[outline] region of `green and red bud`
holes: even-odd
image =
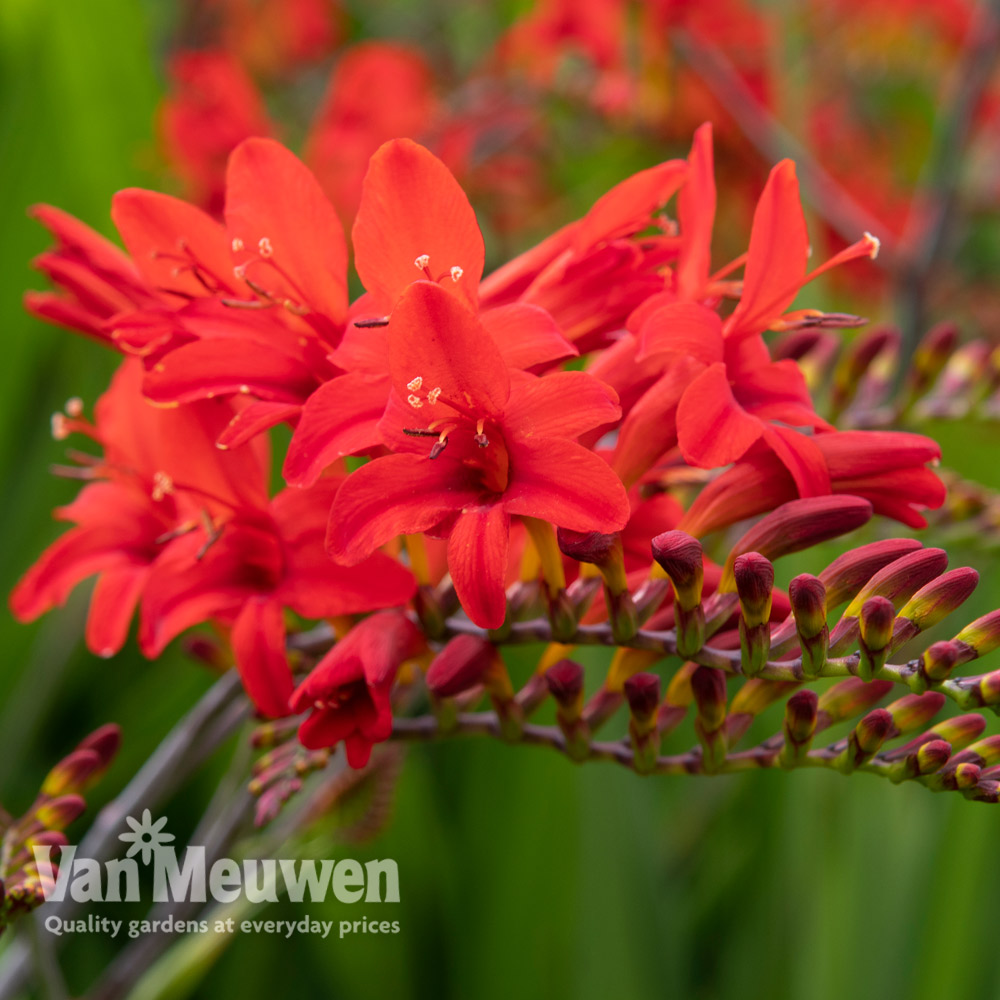
[[[826,588],[827,609],[832,609],[855,597],[866,583],[884,567],[905,555],[922,548],[921,543],[915,539],[889,539],[860,546],[838,557],[820,573],[819,578]]]
[[[941,641],[933,644],[925,651],[921,659],[917,674],[917,683],[922,686],[946,680],[959,662],[961,649],[954,641]]]
[[[590,735],[589,728],[582,718],[584,698],[584,671],[581,665],[569,659],[563,659],[552,665],[545,673],[545,680],[552,695],[557,704],[556,715],[558,724],[564,736],[568,755],[575,760],[582,760],[590,754]]]
[[[860,636],[860,658],[858,666],[858,674],[864,681],[870,681],[884,665],[887,657],[892,639],[895,610],[891,601],[881,596],[875,596],[868,599],[862,606],[859,620]]]
[[[979,576],[977,571],[967,566],[947,572],[919,589],[901,609],[892,646],[897,648],[918,633],[927,629],[938,623],[967,600],[978,584]]]
[[[725,759],[728,750],[725,729],[727,706],[726,677],[720,669],[698,666],[691,675],[691,688],[697,711],[695,730],[702,747],[704,768],[707,773],[717,771]]]
[[[653,673],[642,672],[631,676],[624,684],[624,694],[630,710],[629,734],[633,749],[635,768],[640,773],[648,773],[654,768],[659,749],[659,741],[657,729],[657,716],[660,700],[660,678]]]
[[[698,540],[678,529],[657,535],[651,542],[653,558],[669,578],[675,595],[675,629],[678,654],[684,658],[694,656],[702,647],[705,640],[705,614],[701,603],[704,577],[702,546]]]
[[[931,775],[943,768],[951,757],[952,749],[948,742],[940,739],[931,739],[893,762],[889,770],[889,779],[897,783],[904,780]]]
[[[962,662],[981,657],[1000,647],[1000,608],[977,619],[965,627],[954,637],[954,641],[960,643],[967,648],[963,651]]]
[[[850,773],[856,768],[869,762],[879,750],[892,731],[893,721],[891,714],[886,709],[875,709],[864,716],[848,736],[848,745],[835,761],[835,766],[846,773]]]
[[[946,700],[945,696],[938,692],[928,692],[923,694],[909,694],[888,705],[887,709],[893,718],[894,730],[898,735],[921,729],[941,710]]]
[[[892,689],[893,685],[891,681],[880,679],[868,682],[856,677],[851,677],[832,686],[820,696],[818,707],[821,714],[820,728],[824,728],[835,723],[855,716],[868,707],[880,700]]]
[[[63,830],[85,811],[86,804],[83,798],[75,793],[60,796],[44,802],[37,807],[34,814],[36,820],[45,828],[51,830]]]
[[[814,691],[803,689],[792,695],[786,703],[783,725],[784,745],[779,755],[779,763],[785,767],[794,766],[795,762],[803,758],[807,754],[816,730],[818,715],[818,698]]]
[[[742,669],[747,676],[755,676],[765,668],[770,650],[770,618],[774,577],[773,565],[767,558],[756,552],[748,552],[737,557],[732,568],[740,604],[741,614],[739,625]]]

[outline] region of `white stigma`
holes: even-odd
[[[870,244],[869,256],[873,260],[877,258],[880,248],[880,240],[872,234],[865,232],[863,235],[865,240]]]
[[[421,408],[423,405],[423,401],[417,396],[412,394],[407,397],[407,401],[412,408],[417,409]]]
[[[423,380],[421,376],[416,376],[409,382],[408,382],[406,387],[412,392],[416,392],[421,389]]]
[[[430,263],[430,256],[427,254],[420,254],[414,261],[414,266],[418,269],[422,270],[427,268]]]
[[[231,245],[233,253],[237,253],[243,250],[245,246],[244,241],[238,237],[233,237]]]
[[[464,272],[461,267],[456,265],[450,269],[450,275],[453,282],[456,282],[462,278]]]
[[[74,418],[78,418],[82,416],[84,407],[83,401],[78,397],[72,397],[65,403],[65,410],[68,416]]]
[[[56,441],[64,440],[68,437],[70,432],[68,426],[66,417],[62,412],[52,413],[51,422],[51,430],[52,436]]]
[[[246,269],[246,264],[241,264],[234,267],[234,275],[237,279],[241,281],[245,279]]]

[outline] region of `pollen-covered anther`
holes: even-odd
[[[427,393],[427,402],[432,405],[436,403],[441,393],[441,387],[436,387]]]
[[[64,440],[69,436],[70,432],[69,422],[65,414],[61,412],[52,413],[51,422],[51,429],[52,437],[58,441]]]
[[[480,448],[488,447],[489,441],[484,432],[484,420],[480,419],[477,423],[477,432],[473,439]]]
[[[67,415],[73,418],[78,418],[82,416],[84,407],[83,401],[78,397],[72,397],[65,403],[65,411]]]
[[[436,459],[444,450],[447,446],[448,442],[448,437],[446,433],[442,432],[438,439],[431,448],[429,455],[430,460]]]
[[[410,394],[407,398],[409,405],[415,409],[420,409],[423,405],[423,400],[419,397],[414,394]]]
[[[406,387],[412,392],[416,392],[421,389],[423,382],[422,376],[416,376],[408,382]]]
[[[172,478],[165,472],[161,470],[154,473],[153,482],[152,499],[155,501],[161,501],[164,497],[173,493],[174,489],[174,484]]]
[[[261,257],[268,258],[272,256],[273,252],[273,247],[268,237],[264,236],[259,239],[258,244],[258,251]]]
[[[242,251],[245,247],[244,241],[238,237],[233,237],[231,244],[232,251],[235,253]]]
[[[462,267],[456,265],[451,267],[450,271],[450,275],[453,282],[459,281],[465,272]]]
[[[421,254],[414,259],[414,266],[419,270],[423,270],[429,267],[430,261],[430,256],[427,254]]]
[[[246,263],[237,265],[233,268],[233,273],[237,280],[245,280],[246,274]]]
[[[866,231],[863,235],[864,240],[869,244],[869,255],[872,260],[876,259],[880,250],[881,242],[877,237]]]

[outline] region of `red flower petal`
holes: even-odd
[[[464,509],[451,530],[448,543],[448,565],[457,596],[470,619],[481,628],[500,628],[506,615],[505,581],[509,543],[510,517],[499,503],[487,506]]]
[[[688,176],[678,195],[678,218],[682,241],[676,272],[677,290],[681,299],[690,300],[696,298],[705,286],[711,270],[711,242],[714,223],[716,204],[711,123],[704,123],[696,132],[688,160],[689,168]]]
[[[755,211],[741,298],[725,327],[727,336],[756,333],[765,329],[791,305],[806,274],[809,244],[805,220],[802,209],[794,162],[785,159],[773,169]]]
[[[447,401],[455,402],[479,416],[500,415],[510,394],[510,378],[502,355],[470,308],[435,284],[423,281],[409,286],[400,298],[390,324],[390,369],[394,388],[401,401],[413,397],[418,401],[421,421],[440,415]],[[440,388],[440,402],[430,403],[427,395]]]
[[[803,498],[827,495],[832,491],[831,478],[823,455],[816,442],[812,437],[784,427],[767,427],[764,432],[763,439],[772,449],[792,476],[796,484],[799,496]]]
[[[708,365],[723,360],[724,350],[722,331],[722,322],[717,313],[694,303],[673,303],[661,307],[649,315],[642,323],[638,333],[641,343],[636,359],[641,361],[657,353],[675,354],[689,357]]]
[[[447,167],[427,149],[408,139],[397,139],[386,143],[372,156],[363,187],[361,202],[352,233],[358,275],[380,310],[386,314],[392,311],[397,299],[412,281],[426,276],[414,261],[426,255],[431,278],[475,306],[485,258],[483,239],[474,212],[464,192]],[[461,268],[461,275],[453,281],[452,268]]]
[[[241,143],[231,155],[228,166],[225,215],[230,237],[241,240],[245,251],[235,255],[251,280],[280,297],[287,297],[329,321],[331,328],[324,333],[334,343],[347,312],[347,248],[340,220],[312,173],[296,156],[275,140],[254,137]]]
[[[438,523],[449,513],[476,502],[480,491],[467,485],[463,467],[443,456],[433,461],[424,456],[401,454],[386,456],[373,460],[350,475],[339,490],[331,511],[326,545],[334,558],[349,565],[358,563],[380,546],[399,535],[424,531]]]
[[[587,373],[576,371],[553,372],[540,378],[523,376],[512,383],[511,396],[505,412],[505,427],[519,437],[557,437],[573,439],[590,430],[616,422],[622,415],[614,389]]]
[[[550,314],[541,308],[527,303],[514,303],[481,312],[480,317],[483,325],[498,347],[508,367],[524,370],[578,355],[578,349],[566,339]]]
[[[143,565],[108,570],[99,576],[91,598],[86,627],[86,646],[97,656],[108,657],[119,651],[127,638],[129,626],[148,576],[148,567]]]
[[[763,432],[764,426],[761,421],[747,413],[736,401],[726,375],[726,366],[720,362],[704,370],[685,391],[678,406],[677,419],[678,442],[685,459],[693,465],[709,469],[727,465],[741,457]]]
[[[294,419],[301,411],[301,404],[263,401],[255,400],[236,415],[218,437],[217,446],[224,450],[235,449],[257,437],[265,431],[281,423]]]
[[[388,379],[374,379],[359,375],[347,374],[333,379],[320,387],[306,402],[285,458],[283,474],[289,485],[304,487],[314,484],[325,468],[342,456],[357,454],[371,449],[379,444],[378,423],[385,411],[390,388]]]
[[[573,442],[552,438],[513,441],[509,446],[511,461],[511,479],[503,497],[503,505],[510,514],[535,517],[574,531],[614,532],[623,528],[629,518],[629,503],[622,483],[610,467],[598,456]]]
[[[270,719],[289,715],[289,701],[294,687],[285,649],[286,633],[281,605],[267,597],[256,596],[249,599],[240,612],[232,629],[232,643],[235,660],[244,688],[258,710]]]

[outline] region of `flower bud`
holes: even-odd
[[[605,583],[614,595],[628,590],[624,563],[624,553],[620,533],[604,534],[596,532],[582,533],[560,528],[556,531],[558,544],[563,554],[577,561],[594,565],[600,570]]]
[[[983,705],[990,705],[995,706],[1000,704],[1000,670],[998,670],[982,676],[979,680],[976,690],[976,695]]]
[[[848,737],[848,745],[835,761],[835,765],[845,773],[850,773],[856,768],[870,761],[882,746],[892,729],[892,716],[884,709],[875,709],[862,718]]]
[[[818,706],[823,718],[822,728],[854,716],[886,695],[893,687],[892,682],[887,680],[877,680],[866,682],[859,678],[851,677],[832,686],[820,696]]]
[[[770,613],[774,575],[773,565],[768,559],[756,552],[749,552],[741,555],[735,560],[733,570],[742,613],[745,621],[752,627],[768,621]]]
[[[52,797],[68,793],[81,791],[86,785],[88,778],[101,764],[101,759],[95,751],[86,749],[77,749],[57,764],[46,777],[41,788],[42,795]]]
[[[914,731],[923,727],[940,711],[946,700],[945,696],[938,692],[929,692],[922,694],[908,694],[886,707],[892,716],[895,731],[900,734]]]
[[[779,756],[779,762],[786,767],[793,766],[794,762],[807,754],[816,729],[818,708],[818,699],[814,691],[803,689],[792,695],[786,702],[783,729],[785,743]]]
[[[869,579],[844,611],[844,617],[858,617],[863,604],[872,596],[880,596],[901,604],[905,603],[920,587],[938,577],[947,565],[947,555],[942,549],[922,548],[902,556],[882,568]]]
[[[630,710],[629,733],[633,749],[635,768],[640,773],[648,773],[654,768],[659,749],[659,740],[657,732],[657,713],[660,697],[660,678],[655,674],[643,672],[634,675],[625,682],[624,691]]]
[[[966,762],[972,762],[983,768],[991,767],[1000,761],[1000,734],[978,740],[960,752],[953,758],[952,763],[956,764]]]
[[[957,608],[969,597],[978,584],[979,576],[977,571],[967,566],[950,571],[931,581],[915,593],[899,612],[902,628],[898,627],[893,643],[896,649],[914,635],[935,625]]]
[[[954,641],[961,643],[972,651],[970,656],[967,652],[963,654],[962,662],[982,656],[1000,647],[1000,608],[977,619],[965,627],[955,636]]]
[[[457,696],[481,683],[485,684],[487,676],[493,669],[498,653],[492,644],[476,636],[460,635],[452,639],[432,662],[426,674],[426,682],[430,691],[439,698]]]
[[[978,784],[981,773],[981,768],[973,763],[961,763],[954,769],[954,781],[955,787],[961,790],[974,788]]]
[[[806,549],[856,529],[870,520],[873,510],[871,503],[859,497],[844,495],[836,495],[793,500],[782,505],[766,516],[746,533],[735,545],[727,561],[719,587],[721,592],[730,592],[734,589],[733,566],[737,557],[744,553],[754,551],[773,561],[781,556]]]
[[[809,574],[803,574],[790,581],[789,596],[799,640],[803,675],[809,679],[820,676],[825,665],[829,636],[826,618],[826,590],[821,580]]]
[[[54,798],[41,804],[35,811],[35,818],[46,828],[52,830],[63,830],[85,810],[85,801],[80,795],[70,794]]]
[[[834,371],[831,386],[831,404],[834,415],[841,413],[854,397],[865,376],[878,360],[894,358],[898,352],[900,334],[897,329],[887,326],[879,326],[859,334],[845,351]]]
[[[947,741],[940,739],[935,739],[922,744],[915,753],[917,773],[921,775],[929,774],[938,770],[946,764],[952,753],[952,747]]]
[[[673,586],[678,606],[686,610],[692,610],[701,603],[704,570],[702,547],[699,541],[686,533],[678,530],[672,530],[654,537],[651,544],[653,558],[668,576]]]
[[[951,744],[954,750],[962,749],[972,743],[979,737],[986,727],[986,720],[983,716],[976,713],[970,713],[943,720],[936,724],[928,733],[931,738],[945,740]]]
[[[884,666],[892,638],[895,610],[891,602],[886,597],[876,596],[867,600],[862,607],[860,617],[860,660],[858,666],[858,674],[863,680],[870,681],[876,672]]]
[[[959,661],[960,650],[956,643],[948,641],[941,641],[933,644],[924,652],[920,666],[919,671],[924,682],[939,682],[947,679]]]
[[[822,571],[819,577],[827,589],[827,608],[832,609],[855,596],[866,583],[880,570],[900,557],[922,548],[921,543],[915,539],[892,539],[866,544],[841,555]]]
[[[582,718],[584,686],[584,672],[581,665],[569,659],[563,659],[554,664],[546,671],[545,678],[548,687],[557,703],[557,722],[565,738],[567,754],[573,759],[578,761],[586,758],[590,752],[590,733],[589,728]]]
[[[99,774],[103,772],[115,757],[121,744],[121,728],[117,724],[109,723],[100,727],[85,738],[79,745],[78,749],[85,750],[91,750],[97,753],[101,761],[101,768]]]
[[[912,358],[908,382],[908,399],[914,399],[927,390],[944,368],[949,358],[955,351],[958,341],[958,327],[952,322],[946,321],[936,325],[924,335],[917,345]]]
[[[697,709],[698,715],[695,721],[695,730],[702,748],[704,770],[708,773],[715,773],[726,759],[727,743],[724,725],[726,717],[727,694],[725,674],[720,670],[699,665],[691,676],[691,688]]]

